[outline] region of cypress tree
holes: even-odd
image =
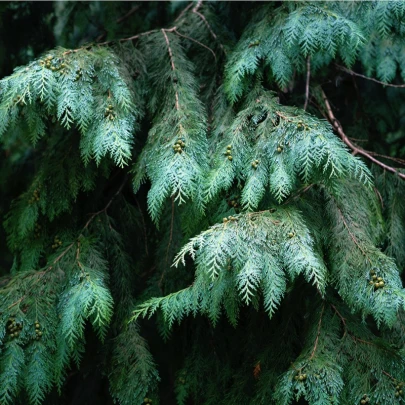
[[[405,266],[405,159],[403,113],[405,105],[405,1],[343,2],[199,2],[186,3],[57,3],[52,6],[10,3],[2,6],[4,34],[10,29],[6,16],[12,16],[21,25],[27,18],[45,28],[15,46],[1,37],[15,67],[10,73],[10,61],[1,60],[4,77],[0,80],[1,210],[3,225],[0,273],[0,404],[202,404],[206,405],[273,404],[277,405],[400,404],[405,400],[405,293],[400,276]]]

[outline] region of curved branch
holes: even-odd
[[[197,3],[197,5],[192,9],[192,13],[193,13],[199,16],[206,26],[210,33],[213,38],[218,42],[221,49],[224,53],[226,56],[226,52],[223,46],[219,41],[216,34],[215,33],[212,29],[205,16],[198,11],[202,4],[203,0],[199,0]]]
[[[216,55],[214,51],[209,47],[205,45],[199,41],[195,40],[195,39],[180,33],[179,33],[177,29],[174,29],[174,33],[181,37],[182,37],[196,43],[202,47],[203,47],[212,53],[213,56],[216,62]]]
[[[342,127],[340,123],[336,118],[333,113],[331,106],[327,97],[322,88],[320,88],[323,100],[325,104],[327,116],[330,122],[345,144],[357,154],[357,153],[367,158],[374,163],[386,170],[397,175],[401,178],[405,180],[405,174],[400,172],[395,168],[391,166],[385,164],[379,160],[373,157],[371,153],[352,143],[344,132]]]
[[[378,79],[371,78],[361,74],[355,72],[342,66],[336,64],[335,66],[340,70],[352,75],[380,84],[384,86],[387,86],[397,88],[405,88],[405,84],[399,85],[391,84],[377,80]]]

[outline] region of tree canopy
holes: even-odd
[[[405,264],[405,1],[336,2],[199,2],[9,2],[0,4],[0,142],[2,153],[0,180],[1,247],[0,274],[0,404],[64,404],[290,405],[402,404],[405,400],[405,292],[401,279]]]

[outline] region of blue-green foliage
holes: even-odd
[[[83,342],[85,321],[90,321],[100,339],[104,340],[112,315],[113,301],[107,285],[106,263],[100,258],[100,253],[92,240],[80,238],[77,243],[73,242],[67,244],[49,257],[49,262],[45,267],[36,271],[20,271],[13,279],[7,290],[2,294],[1,303],[2,308],[8,308],[8,315],[3,314],[1,320],[3,330],[8,330],[8,336],[3,335],[7,356],[2,364],[5,368],[1,377],[10,379],[10,384],[2,385],[2,403],[10,403],[11,399],[24,384],[30,395],[30,401],[35,404],[41,403],[46,392],[50,389],[55,378],[58,383],[62,382],[65,367],[69,364],[70,358],[79,363],[81,355],[80,347]],[[10,336],[10,323],[18,323],[22,330],[17,330],[18,336]]]
[[[215,146],[211,161],[211,171],[207,179],[207,200],[212,199],[220,190],[229,188],[235,179],[243,180],[242,203],[246,210],[256,210],[267,188],[279,203],[304,184],[321,181],[333,183],[336,179],[350,177],[370,185],[370,172],[358,158],[352,156],[332,132],[329,124],[307,114],[299,109],[280,105],[275,95],[260,88],[252,90],[245,103],[232,122],[229,122],[229,113],[219,116],[215,124],[216,128],[212,140]],[[226,151],[230,146],[230,153]],[[229,154],[233,159],[229,161]]]
[[[245,91],[249,82],[248,77],[260,72],[259,68],[262,63],[269,68],[278,85],[282,87],[286,86],[292,78],[294,69],[302,71],[305,59],[310,56],[316,69],[331,62],[335,57],[341,57],[347,66],[352,65],[361,46],[366,41],[361,29],[356,22],[345,17],[341,10],[336,10],[339,6],[321,2],[319,3],[304,3],[296,5],[286,6],[284,10],[278,10],[274,11],[271,5],[265,6],[260,10],[245,31],[227,63],[225,89],[231,101],[235,103]]]
[[[314,241],[308,229],[297,211],[292,209],[280,209],[225,218],[223,224],[217,224],[193,239],[179,252],[174,264],[185,263],[185,257],[188,253],[196,262],[196,279],[191,287],[162,298],[154,298],[140,305],[134,314],[134,319],[152,315],[158,308],[162,309],[166,320],[172,325],[175,320],[180,320],[187,315],[199,312],[206,313],[214,323],[218,319],[223,307],[230,321],[237,324],[238,307],[241,303],[258,305],[259,294],[263,295],[264,306],[270,317],[274,314],[286,290],[287,277],[293,280],[302,273],[306,279],[324,293],[327,280],[327,268],[314,248]]]
[[[381,81],[390,82],[395,78],[396,70],[400,69],[402,78],[405,77],[404,40],[405,30],[403,20],[405,12],[404,1],[381,2],[359,3],[321,2],[288,3],[282,10],[276,9],[271,5],[267,5],[259,10],[245,31],[231,55],[226,67],[225,89],[231,102],[236,102],[248,88],[251,76],[263,74],[261,67],[269,69],[279,87],[286,87],[293,78],[293,71],[303,73],[306,68],[305,59],[310,58],[312,73],[336,60],[340,60],[348,67],[353,65],[357,57],[361,60],[368,75],[376,75]]]
[[[107,378],[112,399],[122,405],[159,402],[159,375],[171,381],[178,404],[231,405],[244,403],[287,405],[304,400],[311,405],[380,403],[389,405],[404,402],[399,386],[405,378],[404,343],[405,291],[399,274],[405,263],[405,184],[399,176],[373,168],[372,172],[358,155],[375,156],[352,146],[367,130],[368,100],[355,113],[360,121],[346,138],[331,117],[330,107],[342,121],[351,115],[349,97],[326,105],[318,90],[330,85],[326,92],[341,91],[334,64],[342,64],[387,82],[405,74],[404,41],[405,2],[293,2],[252,5],[253,15],[221,37],[218,16],[237,6],[199,3],[187,5],[173,27],[156,29],[131,37],[131,46],[89,45],[73,50],[57,47],[0,81],[0,133],[6,155],[11,150],[10,167],[20,160],[26,163],[27,179],[13,191],[12,205],[4,220],[8,249],[14,258],[10,272],[0,279],[0,405],[12,405],[23,399],[34,405],[45,403],[51,390],[63,391],[71,368],[80,368],[91,338],[102,358],[103,377]],[[156,315],[159,335],[182,347],[168,374],[157,372],[165,364],[154,360],[147,339],[156,339],[151,318]],[[294,92],[308,87],[312,103],[307,112],[295,105]],[[388,131],[398,117],[379,122],[377,134]],[[380,116],[389,115],[391,107],[388,103],[378,109]],[[143,319],[148,319],[147,333],[143,334]]]
[[[203,202],[200,190],[202,181],[207,169],[206,118],[203,105],[197,96],[197,82],[194,76],[192,63],[188,60],[182,48],[179,38],[170,32],[162,31],[150,36],[143,46],[147,55],[147,49],[154,49],[147,60],[151,90],[149,94],[149,108],[154,117],[152,127],[149,132],[148,141],[140,156],[135,171],[134,188],[136,192],[147,175],[152,184],[148,197],[149,211],[154,221],[158,221],[161,211],[163,202],[169,195],[180,204],[189,199],[194,200],[201,206]],[[178,150],[174,149],[177,142],[183,142]]]
[[[120,404],[129,405],[142,402],[146,395],[156,389],[156,384],[159,380],[159,378],[153,358],[148,349],[147,343],[139,334],[137,324],[133,323],[129,325],[127,330],[122,333],[116,338],[112,362],[112,371],[110,376],[111,386],[111,391],[114,398],[118,400]]]
[[[13,74],[0,82],[0,136],[11,126],[19,125],[21,121],[27,121],[30,138],[35,145],[45,135],[48,118],[56,119],[66,129],[76,126],[82,134],[80,149],[85,163],[94,158],[98,164],[105,155],[110,155],[118,166],[126,165],[131,155],[131,148],[136,119],[140,116],[142,109],[136,94],[133,90],[129,75],[115,54],[105,48],[94,48],[91,52],[85,49],[72,51],[61,48],[48,53],[41,58],[32,62],[25,67],[17,68]]]

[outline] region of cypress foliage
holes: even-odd
[[[0,186],[4,239],[0,269],[0,404],[202,404],[206,405],[263,404],[287,405],[402,404],[405,391],[405,291],[400,277],[405,265],[405,157],[403,119],[405,100],[405,1],[346,2],[220,3],[199,1],[192,3],[139,3],[90,3],[76,7],[64,2],[44,9],[55,38],[34,56],[21,44],[22,64],[0,80],[0,139],[4,155]],[[29,16],[31,5],[5,5],[5,12],[21,13]],[[85,22],[93,19],[102,22],[104,29]]]

